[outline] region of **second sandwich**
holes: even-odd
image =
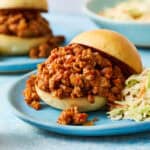
[[[47,20],[41,15],[41,12],[46,12],[48,11],[48,7],[47,2],[46,0],[18,0],[14,1],[10,0],[6,0],[4,1],[0,1],[0,55],[23,55],[29,53],[30,49],[38,46],[43,43],[50,42],[49,46],[51,44],[52,48],[57,47],[59,43],[63,41],[65,39],[63,38],[59,39],[53,35],[52,31]],[[32,50],[31,55],[31,57],[36,57],[38,52]],[[54,42],[49,41],[51,38]],[[49,49],[48,45],[45,49]],[[43,55],[40,56],[43,57]]]

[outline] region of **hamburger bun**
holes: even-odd
[[[47,0],[0,0],[0,9],[27,9],[36,10],[43,11],[47,12],[48,11],[48,7]]]
[[[72,98],[65,98],[60,100],[60,99],[56,97],[51,93],[46,92],[40,89],[36,86],[36,90],[38,94],[39,97],[47,104],[55,108],[60,109],[62,110],[67,109],[74,106],[77,106],[80,112],[84,112],[93,111],[99,110],[99,109],[104,107],[106,103],[106,99],[102,97],[98,96],[95,96],[95,100],[94,103],[89,103],[86,97],[80,98],[70,99]]]
[[[23,55],[28,53],[30,49],[30,48],[35,47],[44,42],[50,37],[48,36],[42,37],[36,38],[38,37],[32,38],[21,38],[16,36],[12,36],[0,34],[0,55]]]
[[[116,32],[109,30],[103,30],[97,29],[99,30],[94,30],[82,33],[76,36],[71,42],[72,43],[76,43],[91,47],[96,49],[104,53],[109,55],[122,62],[132,69],[134,72],[135,73],[140,73],[143,69],[142,62],[137,50],[135,46],[126,38],[120,34]]]

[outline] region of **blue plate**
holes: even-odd
[[[94,24],[87,19],[79,16],[72,16],[62,15],[46,14],[48,15],[44,15],[49,21],[53,31],[55,35],[65,35],[66,39],[66,43],[63,44],[66,44],[70,42],[70,41],[75,35],[87,30],[96,28]],[[12,57],[0,57],[0,73],[7,72],[20,72],[32,70],[36,68],[37,64],[41,63],[45,59],[30,59],[29,57],[25,56],[14,56]]]
[[[112,121],[108,118],[107,117],[106,112],[101,111],[93,112],[89,113],[90,118],[89,119],[96,117],[99,119],[96,123],[95,126],[77,126],[65,125],[67,126],[59,125],[56,122],[56,121],[60,113],[60,110],[55,109],[51,107],[50,107],[44,103],[42,104],[43,106],[41,110],[37,111],[34,110],[25,104],[24,99],[22,95],[22,92],[25,86],[26,79],[32,74],[37,72],[32,72],[24,76],[14,83],[9,90],[8,97],[9,106],[10,106],[12,110],[15,114],[17,116],[24,121],[34,126],[50,131],[69,135],[91,136],[114,135],[127,134],[131,133],[135,133],[145,131],[150,131],[150,122],[145,122],[137,123],[133,121],[125,120],[116,121]]]

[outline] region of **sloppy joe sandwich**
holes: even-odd
[[[125,85],[125,81],[131,74],[136,73],[140,73],[143,69],[140,56],[134,45],[123,36],[115,32],[108,30],[93,30],[91,31],[85,32],[78,35],[70,42],[70,44],[64,47],[59,47],[52,50],[50,55],[46,61],[38,66],[38,70],[36,75],[28,80],[26,88],[24,91],[25,101],[31,106],[37,109],[41,108],[40,107],[40,99],[49,105],[55,108],[62,109],[60,110],[68,109],[71,107],[77,107],[80,112],[94,111],[100,109],[106,104],[108,108],[112,108],[115,100],[122,100],[122,91]]]
[[[36,47],[41,44],[46,42],[50,39],[54,38],[55,40],[55,46],[57,41],[58,41],[57,47],[60,42],[60,41],[56,40],[55,36],[53,34],[48,22],[41,14],[41,12],[47,12],[48,8],[47,1],[45,0],[3,0],[5,1],[0,1],[0,55],[20,55],[27,54],[31,48]]]

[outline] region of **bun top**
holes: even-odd
[[[143,69],[142,62],[139,54],[135,46],[127,39],[123,36],[116,32],[109,30],[104,30],[96,29],[98,30],[94,30],[82,33],[75,37],[71,42],[71,43],[75,43],[80,44],[94,48],[106,54],[115,58],[125,64],[129,67],[136,73],[140,73]]]
[[[47,0],[0,0],[0,9],[26,9],[35,10],[44,11],[48,11],[48,7]]]

